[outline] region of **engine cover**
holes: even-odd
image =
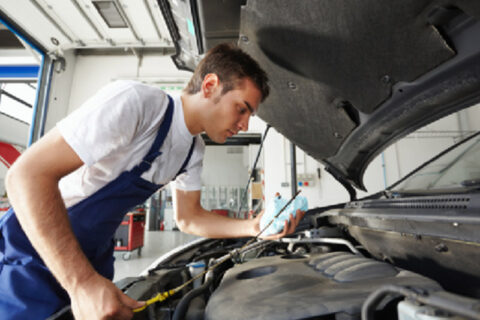
[[[278,256],[256,259],[235,267],[226,272],[222,281],[211,297],[206,308],[205,319],[301,319],[329,315],[337,315],[347,319],[356,319],[360,314],[362,304],[367,296],[376,289],[387,284],[406,285],[420,287],[429,290],[437,290],[441,287],[432,280],[411,272],[399,269],[389,264],[344,252],[335,252],[302,257],[294,256]]]

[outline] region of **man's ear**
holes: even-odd
[[[218,77],[215,73],[210,73],[206,75],[205,76],[202,83],[202,93],[205,98],[209,98],[213,96],[220,86],[220,82]]]

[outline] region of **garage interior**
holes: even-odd
[[[135,1],[119,0],[106,1],[84,0],[59,1],[47,0],[0,0],[0,153],[0,215],[8,209],[8,198],[4,186],[4,178],[9,167],[16,157],[53,127],[61,119],[72,112],[103,86],[115,80],[126,79],[139,81],[162,88],[170,94],[179,96],[190,76],[189,72],[177,70],[170,56],[176,51],[156,0]],[[225,145],[209,144],[207,136],[203,173],[202,204],[206,208],[228,216],[243,219],[262,210],[277,192],[287,199],[291,196],[293,187],[301,189],[311,208],[349,201],[349,193],[325,169],[323,165],[297,147],[272,127],[264,137],[268,124],[255,116],[251,120],[248,132],[230,138]],[[356,190],[359,198],[383,190],[435,154],[480,129],[480,105],[456,113],[422,128],[391,145],[371,162],[365,176],[364,183],[368,191]],[[116,279],[138,275],[164,253],[196,238],[191,236],[180,234],[174,220],[172,185],[159,192],[137,210],[144,213],[145,242],[140,256],[134,251],[130,257],[124,257],[122,250],[116,253]],[[263,140],[263,146],[257,166],[252,168]],[[254,180],[248,179],[254,169]],[[245,186],[249,189],[243,197]]]

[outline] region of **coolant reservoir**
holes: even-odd
[[[189,267],[189,271],[192,278],[198,275],[204,271],[205,269],[205,263],[200,261],[196,262],[193,262],[187,265]],[[198,288],[202,283],[202,278],[200,278],[195,280],[194,281],[193,286],[194,288]]]

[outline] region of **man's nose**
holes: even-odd
[[[249,117],[250,119],[249,115],[246,116],[241,118],[238,124],[238,130],[241,131],[248,131]]]

